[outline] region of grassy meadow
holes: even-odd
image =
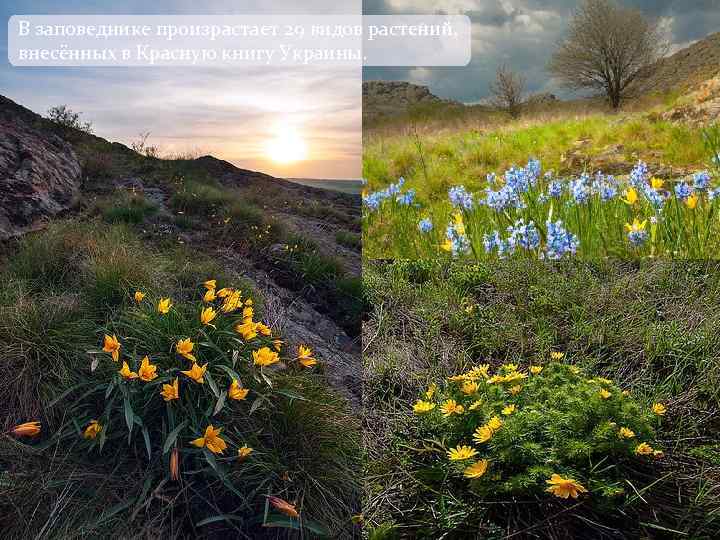
[[[569,262],[552,264],[530,260],[490,262],[402,261],[367,263],[364,274],[368,312],[364,327],[365,417],[364,438],[366,446],[364,517],[372,539],[410,538],[714,538],[720,525],[719,361],[717,329],[720,300],[720,267],[714,262]]]
[[[560,112],[529,112],[518,120],[503,120],[492,114],[482,122],[474,119],[471,107],[464,122],[448,119],[444,125],[435,117],[409,118],[403,127],[368,129],[364,142],[363,174],[368,184],[364,192],[363,229],[365,254],[370,258],[451,256],[481,259],[514,256],[555,259],[575,255],[583,258],[663,256],[686,258],[708,258],[717,252],[718,223],[716,205],[720,129],[695,127],[662,120],[661,112],[671,105],[663,103],[643,112],[631,111],[613,115],[593,110],[586,113]]]

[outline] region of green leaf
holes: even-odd
[[[204,519],[197,523],[196,522],[196,526],[199,527],[220,521],[233,521],[244,522],[243,518],[236,516],[228,514],[222,514],[220,515],[213,516]]]
[[[263,524],[264,527],[276,527],[297,530],[304,530],[309,531],[321,538],[325,538],[329,537],[329,533],[321,524],[314,522],[309,522],[305,521],[301,522],[296,519],[288,517],[271,514],[269,514]]]
[[[131,405],[129,399],[125,396],[124,403],[124,412],[126,423],[131,434],[132,430],[134,419],[134,413]]]
[[[226,399],[227,395],[227,391],[222,391],[221,395],[216,404],[213,414],[213,416],[217,415],[222,409],[224,406]]]
[[[142,432],[148,456],[149,462],[152,458],[150,441],[149,434],[147,427],[143,426],[142,428]]]
[[[279,394],[283,395],[291,399],[291,400],[295,400],[308,401],[307,399],[300,395],[284,390],[277,390],[276,393]]]
[[[222,370],[226,372],[231,378],[236,380],[240,383],[241,379],[238,373],[234,370],[227,366],[219,364],[217,367]]]
[[[217,386],[209,371],[206,371],[205,376],[210,387],[215,396],[218,398],[220,397],[220,394]]]
[[[163,446],[163,454],[166,454],[170,449],[176,440],[178,435],[183,428],[187,425],[187,420],[185,420],[168,434],[168,435]]]

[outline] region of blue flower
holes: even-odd
[[[588,201],[591,193],[588,183],[589,178],[587,174],[583,174],[580,178],[570,181],[570,191],[574,199],[577,204],[582,204]]]
[[[563,189],[563,184],[559,181],[551,181],[548,185],[548,196],[555,198],[560,197],[562,193]]]
[[[428,218],[423,218],[425,219],[420,220],[418,224],[418,229],[423,233],[428,233],[433,229],[433,225],[432,221]]]
[[[684,200],[688,198],[692,193],[692,189],[686,182],[681,182],[675,186],[674,190],[677,198]]]
[[[486,188],[486,196],[484,203],[491,208],[499,212],[509,208],[523,208],[524,206],[517,192],[509,186],[505,185],[499,191],[494,191],[489,188]]]
[[[662,210],[665,200],[662,194],[658,191],[653,188],[648,184],[644,184],[642,188],[642,192],[646,199],[655,210]]]
[[[512,252],[512,251],[507,241],[503,240],[498,231],[494,231],[490,234],[485,234],[483,237],[484,248],[486,253],[491,253],[496,250],[499,258],[504,258],[507,254]]]
[[[565,229],[563,225],[562,221],[547,221],[547,238],[545,252],[545,257],[552,260],[557,260],[561,259],[567,254],[574,255],[579,247],[579,242],[576,236]]]
[[[693,180],[693,186],[695,190],[704,190],[708,188],[710,183],[711,178],[708,171],[702,171],[695,174]]]
[[[466,253],[470,251],[470,244],[467,236],[458,232],[453,223],[449,223],[446,229],[446,237],[450,242],[452,256],[456,256]]]
[[[606,202],[613,199],[617,193],[617,183],[612,175],[605,176],[601,173],[597,173],[593,182],[593,191],[599,194],[602,201]]]
[[[643,184],[647,183],[648,172],[648,168],[645,162],[639,161],[637,165],[631,171],[629,180],[631,185],[636,188],[641,189]]]
[[[519,246],[525,249],[532,250],[540,246],[540,235],[532,220],[527,224],[521,219],[516,221],[514,225],[507,228],[509,234],[508,243],[514,251],[515,246]]]
[[[453,207],[458,208],[462,208],[468,210],[473,208],[473,195],[469,192],[466,189],[463,185],[459,186],[454,186],[449,189],[448,193],[450,201]]]
[[[415,196],[415,190],[410,188],[407,192],[398,194],[396,197],[396,200],[399,204],[409,206],[413,204]]]

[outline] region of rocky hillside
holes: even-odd
[[[109,142],[99,137],[55,124],[0,95],[0,270],[3,252],[11,253],[16,238],[58,219],[128,224],[150,247],[166,250],[181,246],[206,254],[221,263],[226,271],[250,282],[264,297],[268,318],[291,339],[311,344],[326,361],[328,378],[354,402],[359,402],[359,382],[357,364],[360,315],[360,196],[309,187],[240,168],[208,155],[194,160],[165,160],[141,155],[121,144]]]
[[[431,93],[428,87],[401,81],[365,81],[363,85],[362,97],[363,101],[363,120],[374,120],[384,117],[390,117],[408,112],[411,108],[419,106],[437,106],[446,105],[463,107],[460,103],[455,101],[442,99]]]

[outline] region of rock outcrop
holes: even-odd
[[[363,119],[372,119],[382,116],[392,116],[407,112],[412,106],[431,105],[444,105],[463,107],[461,103],[455,101],[442,99],[431,93],[428,87],[401,81],[365,81],[362,86],[363,114]]]
[[[81,173],[82,168],[75,153],[70,145],[56,135],[39,131],[19,117],[12,120],[0,119],[0,240],[11,238],[34,228],[47,219],[73,206],[79,197]]]

